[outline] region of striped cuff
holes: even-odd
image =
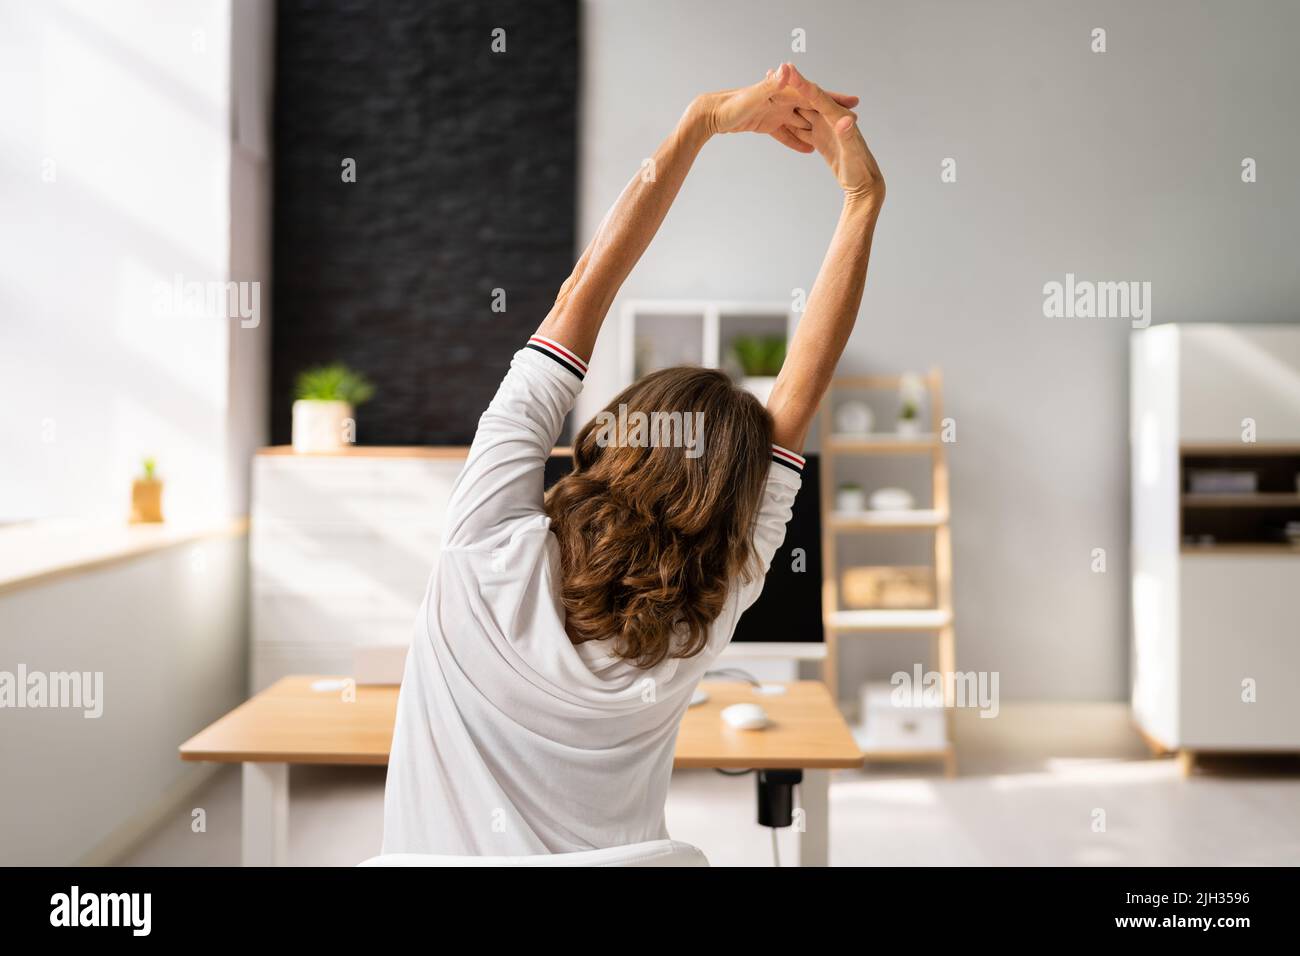
[[[777,463],[783,465],[801,475],[805,462],[805,458],[781,446],[772,444],[772,460]]]
[[[534,335],[528,340],[527,347],[549,357],[582,380],[587,372],[587,364],[572,351],[554,340],[538,335]]]

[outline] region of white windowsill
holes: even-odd
[[[207,539],[234,537],[246,534],[249,525],[246,516],[193,523],[131,524],[124,522],[98,522],[68,519],[41,520],[0,529],[0,594],[62,576],[98,568],[165,549]]]

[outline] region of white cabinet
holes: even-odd
[[[1283,529],[1300,518],[1300,331],[1297,325],[1158,325],[1133,336],[1131,371],[1132,565],[1132,702],[1136,723],[1155,744],[1185,752],[1300,750],[1300,697],[1291,686],[1300,674],[1300,546],[1288,543]],[[1190,477],[1197,472],[1249,473],[1258,487],[1238,494],[1190,494]]]
[[[252,682],[256,691],[291,673],[351,674],[357,647],[409,646],[416,613],[438,555],[447,501],[464,461],[464,449],[353,449],[339,455],[297,456],[276,448],[264,451],[254,459],[250,538],[251,584]]]

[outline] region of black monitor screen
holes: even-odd
[[[796,497],[784,542],[773,558],[761,596],[743,615],[732,640],[744,642],[791,642],[814,643],[823,641],[822,616],[822,575],[818,456],[809,453],[806,457],[801,490]],[[548,489],[558,479],[572,470],[572,458],[568,455],[553,455],[548,461],[545,472],[545,485]]]

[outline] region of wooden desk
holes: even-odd
[[[245,865],[283,865],[287,856],[289,764],[387,765],[399,692],[397,686],[348,686],[341,677],[293,676],[277,682],[180,745],[181,760],[243,764],[243,858]],[[860,766],[864,757],[822,683],[803,680],[785,685],[785,694],[763,694],[743,683],[712,682],[701,684],[711,699],[687,711],[678,737],[674,766],[680,768],[767,769],[802,769],[805,775],[799,791],[806,826],[799,839],[802,865],[827,865],[829,846],[829,770]],[[740,701],[760,702],[774,723],[766,731],[733,731],[720,720],[721,708]]]

